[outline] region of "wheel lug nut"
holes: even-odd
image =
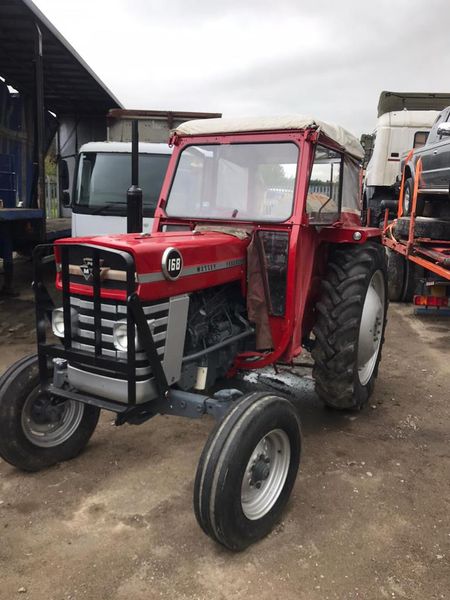
[[[267,456],[264,460],[266,464],[270,463],[270,458],[268,457]]]
[[[261,482],[258,482],[255,484],[257,489],[260,489],[261,487]]]

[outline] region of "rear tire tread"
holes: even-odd
[[[367,385],[363,386],[357,382],[357,353],[359,326],[367,288],[373,273],[380,268],[384,274],[386,284],[386,260],[384,248],[378,242],[368,242],[362,245],[348,245],[341,247],[333,247],[330,252],[328,267],[328,271],[322,283],[322,294],[317,306],[317,321],[313,330],[316,340],[312,353],[314,361],[313,374],[316,386],[316,392],[326,405],[339,409],[358,409],[364,405],[372,392],[381,356],[381,350],[384,339],[384,326],[380,349],[373,373]],[[385,298],[385,312],[387,308],[387,298]]]

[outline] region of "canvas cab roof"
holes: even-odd
[[[312,129],[320,131],[343,148],[346,152],[359,159],[363,158],[364,152],[362,146],[356,137],[347,130],[341,126],[316,119],[310,116],[302,115],[290,115],[288,116],[262,117],[221,118],[202,120],[194,120],[185,122],[172,131],[173,133],[182,136],[214,135],[219,134],[291,130],[299,130]]]

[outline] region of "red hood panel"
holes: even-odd
[[[112,235],[84,238],[70,238],[59,240],[56,244],[94,245],[105,249],[110,248],[131,253],[135,261],[138,283],[138,293],[142,300],[153,300],[159,298],[164,298],[242,279],[245,273],[246,251],[249,239],[242,240],[232,235],[219,232],[157,232],[145,237],[137,234]],[[162,270],[162,257],[166,248],[175,248],[182,254],[183,266],[180,277],[174,281],[166,279]],[[87,288],[85,293],[92,293],[88,286],[82,286]]]

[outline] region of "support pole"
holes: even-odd
[[[44,94],[43,65],[42,34],[39,26],[35,24],[36,33],[35,40],[35,104],[36,126],[35,153],[35,161],[37,169],[37,183],[36,206],[44,211],[44,223],[46,215],[45,212],[46,207],[45,202],[45,178],[44,135],[45,137]]]
[[[127,192],[127,233],[141,233],[143,229],[143,202],[142,189],[138,186],[139,172],[139,144],[138,119],[132,120],[132,142],[131,165],[131,186]]]

